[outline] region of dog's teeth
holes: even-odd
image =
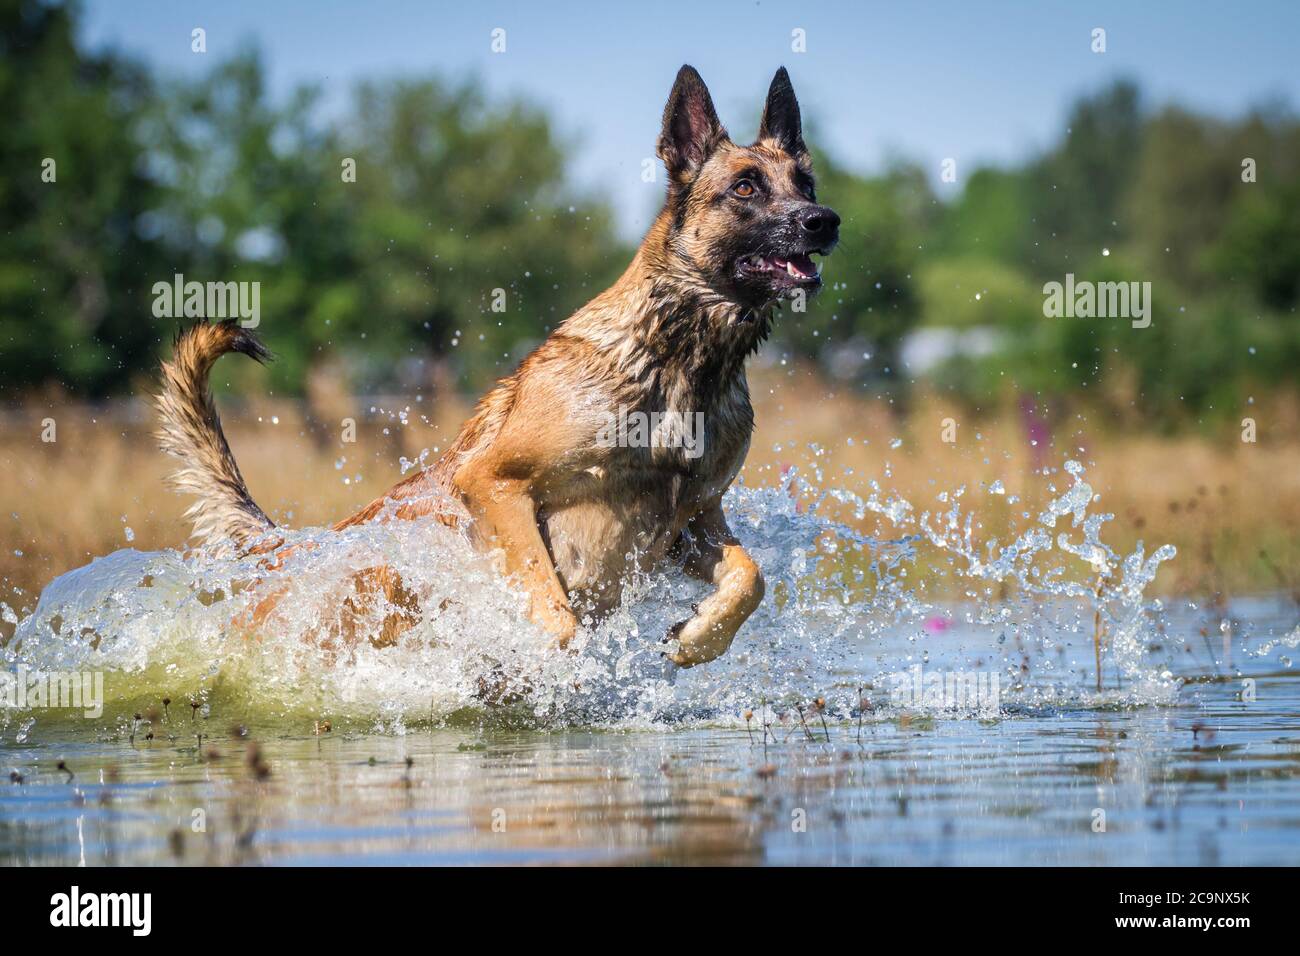
[[[792,262],[786,262],[786,270],[790,276],[798,278],[800,274],[796,269]]]

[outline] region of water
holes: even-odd
[[[765,571],[769,597],[724,659],[683,673],[662,661],[660,638],[703,592],[674,573],[644,576],[612,619],[584,629],[578,654],[556,654],[526,621],[522,601],[452,529],[400,523],[339,536],[303,531],[298,559],[280,572],[228,557],[121,551],[53,582],[4,650],[7,671],[102,674],[104,711],[0,706],[0,793],[0,859],[7,863],[521,863],[532,862],[1282,864],[1300,863],[1300,682],[1291,664],[1300,642],[1297,607],[1281,596],[1236,600],[1223,607],[1153,601],[1145,592],[1171,548],[1117,555],[1101,539],[1106,520],[1080,466],[1070,463],[1046,478],[1041,507],[1010,500],[1001,487],[941,492],[924,508],[873,487],[866,499],[792,479],[780,489],[735,489],[726,503],[733,526]],[[346,641],[337,612],[354,569],[383,559],[396,567],[431,612],[393,648]],[[987,539],[981,516],[994,496],[1019,516],[1005,542]],[[274,588],[286,589],[275,616],[256,630],[233,623]],[[836,512],[877,518],[881,535],[858,535],[835,521]]]

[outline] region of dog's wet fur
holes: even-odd
[[[671,560],[715,587],[688,619],[671,628],[669,657],[683,667],[711,661],[724,652],[763,596],[763,575],[728,527],[720,501],[745,460],[754,420],[743,363],[767,336],[779,299],[815,293],[821,281],[810,255],[830,253],[838,238],[839,217],[815,199],[811,159],[803,140],[799,107],[784,67],[771,82],[757,142],[745,147],[730,141],[698,72],[683,65],[666,105],[657,151],[670,176],[666,203],[621,279],[562,323],[513,373],[497,382],[438,461],[335,527],[398,519],[459,520],[440,501],[460,500],[476,544],[499,555],[503,571],[529,592],[531,616],[566,648],[584,614],[596,618],[616,605],[629,572]],[[204,544],[227,543],[279,563],[288,549],[249,494],[224,437],[206,379],[213,363],[223,353],[237,350],[262,361],[267,355],[253,335],[233,322],[196,324],[178,337],[173,360],[163,366],[160,445],[184,463],[172,486],[199,498],[191,510],[195,536]],[[690,454],[670,441],[647,447],[612,447],[598,436],[619,410],[704,417],[703,443]],[[421,616],[417,601],[388,568],[360,568],[347,606],[360,614],[382,594],[390,603],[380,633],[360,635],[380,644],[390,642]],[[279,597],[272,593],[259,604],[256,617],[270,613]]]

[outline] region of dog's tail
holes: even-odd
[[[234,319],[213,324],[202,321],[177,334],[172,361],[162,364],[162,390],[155,400],[161,426],[156,434],[163,451],[181,461],[183,466],[168,478],[168,485],[175,491],[196,496],[197,500],[185,513],[193,524],[193,536],[203,544],[232,543],[241,551],[274,528],[274,524],[251,498],[225,437],[208,382],[210,370],[218,357],[235,350],[263,363],[271,355],[252,333],[238,325]]]

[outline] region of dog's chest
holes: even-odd
[[[597,460],[587,470],[598,486],[596,497],[604,498],[617,507],[643,516],[656,527],[679,524],[694,515],[703,505],[723,492],[743,463],[753,425],[747,401],[743,406],[721,401],[711,406],[660,411],[648,409],[623,411],[599,438]]]
[[[647,567],[662,559],[688,521],[704,507],[720,497],[742,466],[752,430],[753,416],[744,380],[738,379],[704,401],[684,391],[671,395],[667,390],[639,396],[633,401],[615,401],[600,413],[592,441],[572,471],[543,508],[542,524],[557,570],[567,590],[587,593],[588,602],[603,608],[617,602],[622,580],[631,565]]]

